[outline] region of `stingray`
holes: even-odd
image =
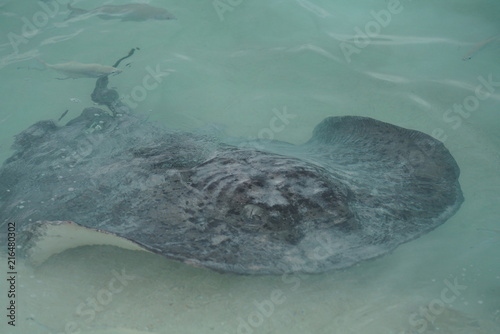
[[[12,156],[6,160],[0,170],[0,239],[6,240],[8,222],[16,222],[19,249],[34,263],[41,263],[50,255],[72,247],[89,244],[108,244],[131,249],[147,251],[196,266],[210,268],[217,271],[249,274],[317,273],[351,266],[361,261],[384,255],[404,243],[431,231],[451,217],[464,201],[459,183],[459,167],[450,153],[441,142],[426,134],[366,117],[353,116],[327,117],[314,128],[310,140],[299,145],[278,141],[221,140],[212,136],[174,130],[149,122],[120,103],[117,91],[107,88],[108,78],[98,78],[92,97],[95,102],[108,106],[112,113],[97,107],[85,108],[80,115],[61,127],[51,120],[39,121],[15,137]]]

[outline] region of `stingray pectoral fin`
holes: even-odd
[[[136,243],[108,232],[82,226],[70,221],[39,221],[23,230],[23,234],[26,239],[23,251],[29,262],[33,265],[37,266],[43,263],[53,255],[58,254],[66,250],[83,246],[101,245],[114,246],[131,250],[149,251]]]

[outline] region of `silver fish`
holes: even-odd
[[[36,58],[48,68],[52,69],[62,74],[66,75],[66,77],[60,79],[77,78],[98,78],[103,76],[122,72],[122,70],[114,67],[98,64],[86,64],[74,61],[66,62],[68,63],[53,64],[49,64],[42,60],[38,58]]]

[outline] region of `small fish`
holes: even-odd
[[[474,46],[467,54],[463,56],[462,60],[466,61],[469,60],[481,49],[492,42],[500,39],[500,35],[498,35],[485,40],[484,40],[474,45]]]
[[[109,5],[101,6],[94,9],[88,10],[76,8],[68,4],[67,8],[71,11],[67,19],[71,19],[71,18],[86,14],[95,15],[102,19],[121,19],[121,21],[143,21],[151,19],[158,20],[169,20],[176,19],[176,17],[163,8],[154,7],[146,4],[144,4]]]
[[[64,113],[63,111],[63,114],[59,117],[58,122],[61,121],[62,118],[67,114],[69,110],[67,108]]]
[[[76,79],[77,78],[97,78],[108,75],[122,72],[122,70],[111,66],[102,65],[98,64],[86,64],[74,61],[66,62],[68,63],[53,64],[49,64],[42,60],[38,58],[37,59],[47,67],[52,69],[62,74],[66,75],[66,78],[58,78],[62,80],[70,78]]]

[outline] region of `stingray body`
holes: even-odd
[[[170,13],[166,10],[162,8],[155,7],[145,4],[108,5],[101,6],[91,10],[87,10],[73,7],[68,4],[68,8],[71,12],[68,18],[71,18],[82,15],[95,15],[102,19],[119,19],[123,21],[143,21],[152,19],[153,20],[170,20],[175,19],[175,16]]]
[[[425,134],[368,118],[351,116],[327,118],[317,125],[310,140],[300,146],[275,141],[261,142],[258,150],[249,145],[229,145],[209,137],[170,130],[145,121],[132,113],[113,117],[99,108],[86,108],[80,116],[59,127],[51,121],[38,122],[16,136],[13,148],[16,152],[0,168],[0,225],[4,240],[8,222],[16,221],[21,247],[27,251],[43,239],[50,225],[74,224],[125,240],[143,249],[191,264],[221,271],[248,274],[313,273],[348,267],[358,262],[385,254],[399,245],[434,229],[454,214],[463,200],[458,180],[460,168],[442,143]]]

